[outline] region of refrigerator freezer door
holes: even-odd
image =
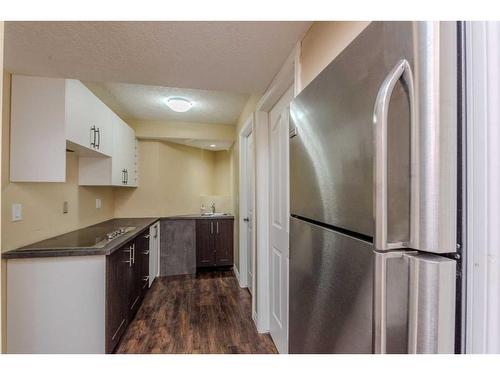
[[[373,22],[295,98],[290,107],[290,118],[294,136],[290,140],[290,184],[291,214],[375,238],[375,242],[386,244],[376,248],[383,250],[405,247],[433,253],[450,253],[456,251],[457,177],[457,22]],[[376,99],[388,75],[401,60],[406,62],[401,79],[394,80],[382,108],[385,112],[383,127],[378,126]],[[384,184],[374,180],[373,166],[375,161],[384,169]],[[383,212],[384,222],[379,222],[379,212]],[[374,155],[382,155],[384,159],[374,160]],[[375,213],[378,233],[375,231]]]
[[[290,243],[290,272],[289,353],[372,353],[372,310],[373,264],[374,255],[372,244],[292,217],[290,221],[291,234]]]
[[[413,28],[411,22],[372,22],[360,35],[295,98],[291,105],[291,125],[297,134],[290,141],[291,214],[296,215],[372,237],[374,236],[373,201],[373,113],[378,91],[385,78],[397,62],[404,58],[413,66]],[[410,122],[409,99],[404,81],[398,81],[392,92],[388,114],[387,164],[388,174],[388,239],[392,242],[409,240],[410,205]]]
[[[373,301],[373,347],[375,353],[454,353],[455,325],[455,293],[456,261],[436,255],[416,252],[391,252],[385,253],[375,252],[374,294]]]

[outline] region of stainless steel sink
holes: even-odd
[[[230,214],[226,213],[216,213],[206,212],[201,215],[202,216],[211,216],[209,217],[216,216],[226,216]]]

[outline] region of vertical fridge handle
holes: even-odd
[[[374,274],[373,297],[373,326],[372,339],[373,353],[378,354],[387,354],[387,264],[388,260],[396,258],[402,258],[406,254],[415,252],[404,252],[387,252],[383,253],[375,252],[375,257],[374,261],[375,265]]]
[[[373,298],[373,352],[376,354],[386,354],[386,326],[387,322],[386,309],[386,266],[385,257],[381,254],[376,253],[375,258],[375,264]]]
[[[414,92],[413,76],[410,65],[407,60],[402,59],[394,67],[384,80],[378,92],[374,108],[373,120],[374,130],[374,204],[375,234],[374,241],[376,250],[387,250],[410,247],[407,242],[400,242],[388,243],[388,210],[387,145],[388,111],[392,93],[397,82],[402,78],[407,83],[410,106],[410,111],[411,131],[412,143],[415,139]],[[411,174],[414,175],[413,153],[415,149],[412,144],[412,169]],[[412,188],[412,206],[414,193]]]
[[[408,321],[408,353],[413,354],[421,353],[428,354],[453,354],[455,350],[455,316],[456,276],[456,264],[455,260],[432,254],[420,253],[409,253],[404,255],[409,259],[409,286]]]
[[[396,251],[392,252],[375,252],[374,265],[373,306],[373,321],[372,342],[373,352],[377,354],[396,353],[409,353],[413,354],[422,353],[454,353],[455,335],[455,295],[456,261],[442,256],[414,251]],[[402,326],[407,333],[407,345],[403,347],[401,340]],[[407,287],[401,288],[395,287],[394,282],[407,283]],[[399,315],[404,314],[404,320],[397,320],[402,317],[394,314],[396,306]],[[399,293],[405,289],[404,296]]]

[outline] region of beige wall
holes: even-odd
[[[130,120],[126,122],[135,129],[136,135],[139,139],[151,139],[168,141],[172,139],[192,139],[203,140],[226,141],[234,141],[235,128],[234,125],[203,123],[196,123],[161,121]]]
[[[244,126],[249,117],[253,114],[261,97],[260,95],[252,95],[247,102],[237,122],[235,132],[235,142],[233,146],[230,150],[231,155],[230,159],[231,187],[233,202],[235,220],[234,223],[234,263],[238,269],[240,269],[239,256],[239,135],[243,126]]]
[[[10,250],[28,244],[112,218],[114,211],[113,189],[109,187],[78,187],[78,160],[75,154],[67,153],[66,183],[9,183],[10,91],[10,74],[4,73],[4,90],[2,120],[2,178],[1,182],[2,194],[2,251]],[[16,222],[11,222],[11,203],[21,203],[23,220]],[[69,211],[66,215],[62,213],[63,201],[68,201]],[[100,198],[102,202],[102,209],[95,209],[95,198]]]
[[[231,195],[231,175],[230,171],[231,161],[231,151],[225,150],[214,152],[214,170],[213,193],[215,195]]]
[[[300,82],[298,82],[299,91],[306,86],[347,46],[370,22],[366,21],[331,21],[327,22],[314,22],[302,40],[301,44],[300,63]]]
[[[220,183],[214,183],[215,175],[215,152],[168,142],[141,140],[139,144],[139,187],[135,189],[115,189],[115,217],[126,217],[131,216],[136,217],[163,216],[198,213],[201,205],[201,196],[214,196],[214,186]]]

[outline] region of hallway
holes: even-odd
[[[201,354],[224,353],[258,354],[277,353],[276,349],[269,334],[258,334],[251,317],[251,298],[247,290],[240,288],[232,271],[201,272],[195,276],[158,277],[148,292],[142,306],[124,336],[116,352],[120,354],[128,354],[162,353],[166,354],[185,353],[197,353]]]

